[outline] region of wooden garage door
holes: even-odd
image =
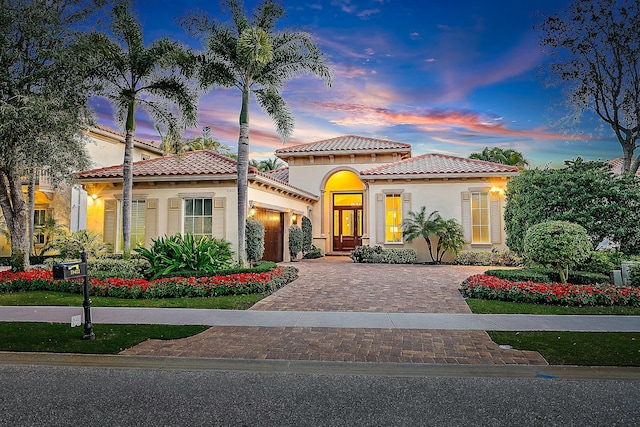
[[[265,228],[265,251],[262,259],[268,261],[279,262],[283,261],[283,251],[284,247],[283,243],[284,231],[284,217],[283,213],[264,209],[257,209],[255,216],[256,219],[262,222]]]

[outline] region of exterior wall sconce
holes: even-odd
[[[92,193],[94,194],[91,194],[91,198],[94,200],[95,200],[99,197],[98,196],[96,193]]]
[[[292,214],[291,219],[292,224],[296,223],[297,221],[297,214],[293,213],[295,214]]]
[[[252,205],[249,211],[249,217],[254,217],[257,211],[257,209]]]

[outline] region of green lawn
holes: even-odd
[[[582,332],[551,332],[529,331],[523,332],[501,331],[487,331],[493,341],[499,344],[507,344],[516,349],[538,351],[551,365],[609,366],[640,366],[640,333]]]
[[[212,298],[175,298],[153,299],[131,299],[107,297],[91,297],[91,303],[93,307],[143,307],[190,308],[227,309],[246,310],[267,295],[263,294],[250,294],[246,295],[219,296]],[[29,291],[0,294],[0,306],[82,306],[83,295],[58,292],[40,291]]]
[[[529,331],[518,332],[506,331],[487,331],[493,341],[499,344],[507,344],[518,350],[529,350],[538,351],[551,365],[607,366],[640,366],[640,333],[586,332],[563,332]],[[558,315],[640,315],[640,308],[626,307],[566,307],[555,305],[545,305],[508,302],[489,300],[465,299],[474,314],[519,314]]]
[[[466,301],[473,313],[480,314],[537,314],[562,315],[640,315],[640,308],[623,306],[617,306],[597,307],[589,306],[577,307],[571,306],[549,305],[522,303],[502,301],[473,299],[469,298]]]
[[[108,354],[116,354],[147,339],[174,339],[187,337],[201,332],[207,329],[207,326],[133,325],[115,325],[99,324],[93,325],[93,330],[96,336],[96,340],[83,340],[83,327],[71,328],[69,324],[51,323],[0,322],[0,351],[58,352],[65,353]]]

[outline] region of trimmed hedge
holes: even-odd
[[[509,250],[500,251],[498,250],[464,250],[458,252],[455,260],[455,264],[462,265],[498,266],[521,266],[523,261],[521,257]]]
[[[497,277],[505,280],[516,281],[551,282],[555,283],[560,282],[559,274],[555,269],[541,268],[535,269],[498,270],[500,269],[487,270],[485,274]],[[575,285],[588,285],[600,283],[608,283],[610,280],[608,276],[599,273],[595,273],[579,271],[569,271],[568,281]]]
[[[377,263],[400,264],[408,264],[415,263],[417,258],[416,250],[408,248],[384,248],[380,246],[358,246],[355,250],[351,251],[350,256],[353,261],[357,263]]]
[[[212,273],[208,273],[200,271],[183,270],[179,271],[171,272],[161,276],[160,278],[185,277],[199,277],[224,276],[233,274],[252,273],[261,273],[270,271],[278,267],[275,262],[267,261],[261,261],[252,267],[243,267],[245,268],[238,267],[221,270],[216,271]]]

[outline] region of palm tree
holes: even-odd
[[[123,194],[122,199],[123,231],[123,245],[125,257],[129,256],[130,250],[132,175],[132,161],[133,142],[136,125],[136,108],[141,108],[151,116],[156,123],[160,123],[168,129],[167,133],[170,141],[180,141],[179,134],[185,126],[195,125],[197,118],[197,101],[195,93],[189,86],[184,74],[188,72],[189,58],[188,52],[175,42],[166,38],[155,40],[146,48],[141,27],[130,11],[127,3],[123,1],[114,6],[111,27],[113,39],[104,34],[94,33],[91,40],[94,46],[94,59],[97,70],[98,81],[101,86],[99,93],[111,102],[125,131],[125,148],[123,164]],[[181,114],[182,124],[172,109],[175,104]]]
[[[250,164],[255,167],[262,172],[271,171],[278,169],[285,165],[276,157],[267,159],[257,162],[251,159]]]
[[[488,161],[507,165],[516,166],[520,169],[522,169],[529,164],[529,162],[522,153],[512,149],[503,149],[499,147],[490,148],[485,147],[481,153],[472,153],[468,158],[479,160]]]
[[[429,251],[429,254],[433,262],[438,262],[438,254],[434,254],[430,235],[439,235],[442,231],[442,225],[443,219],[438,211],[434,211],[427,215],[426,211],[426,207],[422,206],[420,212],[408,212],[406,217],[401,224],[403,236],[408,242],[410,242],[422,236],[425,240]]]
[[[331,71],[322,52],[316,45],[311,35],[300,31],[275,32],[276,21],[284,15],[284,9],[272,0],[263,0],[249,19],[240,0],[227,0],[224,5],[231,13],[231,22],[227,24],[218,22],[199,15],[193,15],[183,20],[183,24],[193,36],[203,36],[206,48],[200,59],[201,63],[199,78],[203,88],[209,88],[216,85],[237,88],[241,94],[241,107],[239,120],[238,157],[238,246],[237,250],[239,263],[244,264],[246,256],[245,245],[245,228],[247,213],[247,178],[249,162],[249,110],[250,98],[253,93],[260,108],[271,117],[282,140],[287,140],[293,131],[294,121],[292,111],[282,96],[283,85],[286,81],[304,74],[310,74],[322,79],[330,86],[332,78]]]

